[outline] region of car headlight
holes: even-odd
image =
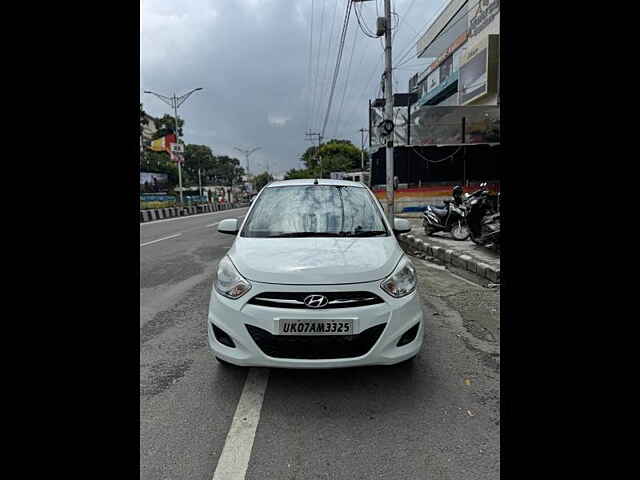
[[[415,268],[409,259],[405,256],[403,256],[391,275],[384,280],[380,285],[381,288],[390,295],[396,298],[401,298],[411,293],[415,290],[417,283],[417,277]]]
[[[214,282],[215,289],[222,295],[233,300],[239,298],[248,292],[251,288],[250,282],[241,276],[229,258],[226,256],[221,259],[218,265],[217,273]]]

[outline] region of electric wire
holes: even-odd
[[[347,29],[352,5],[352,1],[348,0],[347,4],[340,43],[336,60],[336,65],[334,71],[333,79],[326,112],[321,130],[322,137],[324,137],[326,127],[331,110],[337,79],[339,75],[342,56]]]

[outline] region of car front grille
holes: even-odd
[[[376,304],[385,303],[382,299],[374,293],[362,291],[348,291],[344,292],[330,292],[326,293],[306,292],[264,292],[255,296],[248,301],[249,304],[275,308],[296,309],[311,309],[304,303],[304,299],[311,295],[322,295],[326,297],[328,301],[326,305],[316,310],[323,310],[337,308],[350,308],[367,306]]]
[[[339,336],[316,336],[274,335],[263,329],[247,324],[246,328],[257,345],[265,355],[276,358],[297,359],[331,359],[354,358],[364,355],[370,351],[384,330],[386,323],[382,323],[367,329],[359,334]]]

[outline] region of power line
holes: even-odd
[[[308,130],[311,120],[311,105],[312,97],[311,92],[312,74],[311,67],[312,63],[313,49],[313,26],[314,0],[311,0],[311,16],[310,29],[309,52],[308,57],[307,80],[307,89],[306,89],[308,98],[307,115],[307,128]]]
[[[317,63],[316,74],[314,78],[314,91],[312,99],[313,102],[311,118],[312,120],[312,126],[317,113],[316,106],[318,110],[320,107],[320,103],[318,88],[318,79],[320,70],[321,56],[321,48],[323,35],[325,4],[326,0],[322,0],[323,4],[320,21],[320,35],[318,43],[317,54]]]
[[[325,132],[331,108],[337,80],[339,74],[345,39],[349,21],[352,4],[352,0],[349,0],[347,4],[340,43],[336,60],[330,95],[329,96],[328,104],[321,131],[323,138]]]
[[[369,28],[366,24],[366,22],[360,17],[361,13],[361,12],[358,11],[358,6],[356,5],[355,9],[356,19],[361,31],[362,31],[365,36],[376,39],[378,38]],[[376,5],[377,7],[377,2]]]
[[[338,115],[336,121],[336,138],[339,130],[339,126],[345,99],[346,93],[349,87],[349,83],[350,73],[354,51],[355,51],[355,47],[358,36],[356,31],[354,31],[352,48],[348,66],[346,79],[345,82],[345,86],[343,90],[343,94],[340,107],[338,111]]]
[[[335,1],[334,11],[332,17],[331,30],[328,39],[328,45],[325,64],[322,75],[320,77],[320,81],[321,89],[319,93],[321,98],[325,98],[325,96],[329,86],[329,62],[331,55],[331,49],[333,37],[333,33],[334,29],[338,4],[338,0]],[[321,111],[317,113],[321,116]]]

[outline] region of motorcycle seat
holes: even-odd
[[[437,215],[443,217],[447,215],[448,213],[448,208],[446,207],[431,206],[431,210]]]

